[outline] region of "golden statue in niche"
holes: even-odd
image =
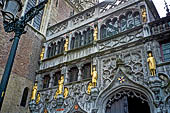
[[[59,94],[62,94],[63,90],[64,80],[64,75],[63,77],[62,75],[60,80],[58,80],[58,88],[54,97],[56,99]]]
[[[64,98],[67,98],[69,93],[69,89],[65,87],[64,90]]]
[[[40,55],[40,60],[43,60],[45,51],[45,47],[43,47]]]
[[[147,15],[146,8],[143,7],[142,10],[142,20],[143,22],[147,22]]]
[[[68,51],[69,39],[70,38],[66,38],[66,40],[64,46],[64,51],[67,52]]]
[[[95,88],[96,87],[98,75],[97,74],[96,67],[94,65],[92,75],[92,84]]]
[[[94,34],[93,32],[94,41],[97,41],[98,37],[98,30],[97,26],[95,27],[94,28]]]
[[[90,94],[91,92],[91,88],[93,88],[93,86],[91,82],[88,84],[88,88],[87,93]]]
[[[36,104],[39,104],[40,100],[40,93],[38,93],[36,101]]]
[[[148,55],[148,59],[147,60],[152,77],[153,76],[157,75],[156,74],[156,63],[155,59],[152,55],[152,52],[149,52]]]
[[[31,100],[35,100],[36,99],[36,95],[38,86],[37,85],[37,81],[36,81],[33,87],[32,92]]]

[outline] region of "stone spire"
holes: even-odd
[[[165,8],[167,12],[167,14],[165,15],[170,16],[170,12],[167,2],[164,0],[165,4]]]

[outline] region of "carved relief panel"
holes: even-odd
[[[120,52],[122,53],[116,53],[112,54],[102,57],[101,58],[101,63],[100,61],[101,67],[101,79],[100,77],[102,87],[106,87],[113,81],[114,77],[117,72],[117,68],[118,64],[117,63],[118,59],[120,59],[122,60],[124,64],[123,64],[126,69],[126,72],[134,82],[139,82],[137,83],[143,84],[145,80],[146,73],[146,69],[145,69],[147,64],[143,61],[146,60],[144,53],[144,50],[141,49],[143,48],[142,46],[140,47],[131,49],[123,51]]]

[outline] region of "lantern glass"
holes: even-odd
[[[18,0],[7,0],[5,4],[2,13],[3,11],[4,21],[8,21],[15,20],[15,18],[19,10],[21,10],[21,6],[22,6],[21,2]]]

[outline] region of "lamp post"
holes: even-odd
[[[5,0],[7,1],[3,2],[3,8],[2,12],[3,18],[3,22],[4,28],[6,32],[14,32],[15,34],[14,38],[12,39],[14,40],[12,45],[8,59],[2,78],[0,85],[0,112],[1,110],[2,105],[6,90],[8,82],[10,75],[14,60],[18,44],[20,38],[22,34],[26,33],[26,31],[24,29],[29,21],[33,19],[39,12],[40,11],[45,7],[45,5],[48,1],[49,0],[45,0],[38,5],[30,9],[25,15],[18,19],[16,16],[19,10],[21,12],[22,4],[20,0]]]

